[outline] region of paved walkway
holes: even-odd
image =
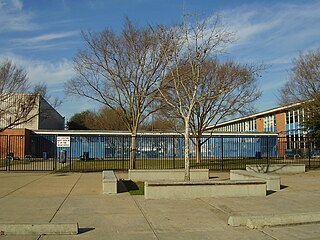
[[[278,227],[268,227],[254,230],[243,227],[232,227],[227,225],[228,216],[234,214],[250,214],[254,215],[265,214],[320,212],[320,171],[313,171],[302,174],[281,175],[284,188],[280,191],[270,194],[266,197],[222,198],[204,198],[193,200],[145,200],[143,196],[131,196],[126,192],[115,195],[101,195],[102,186],[101,179],[101,173],[62,173],[58,174],[38,173],[0,173],[0,223],[79,223],[81,233],[73,236],[69,235],[18,236],[0,236],[1,239],[51,240],[56,239],[174,239],[222,239],[253,240],[260,239],[265,240],[320,239],[320,224],[314,224]],[[228,173],[211,173],[212,177],[219,179],[228,179]],[[126,178],[127,174],[119,172],[118,177]]]

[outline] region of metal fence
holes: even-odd
[[[32,135],[30,136],[0,136],[0,171],[83,171],[124,170],[129,169],[131,136],[126,135],[71,135],[68,147],[57,144],[57,135]],[[201,158],[197,158],[196,139],[191,138],[190,145],[190,168],[207,168],[215,170],[245,169],[246,164],[265,164],[279,163],[290,164],[301,163],[306,165],[307,169],[320,168],[320,139],[298,138],[300,139],[279,138],[275,136],[206,136],[201,139]],[[137,139],[137,156],[135,165],[137,169],[161,169],[184,168],[184,138],[177,135],[166,136],[162,135],[153,136],[140,135]]]

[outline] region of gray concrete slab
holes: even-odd
[[[287,187],[264,197],[230,198],[205,198],[189,200],[147,200],[142,196],[131,196],[126,192],[115,195],[102,195],[101,173],[62,173],[58,174],[38,173],[0,173],[0,223],[67,223],[78,222],[80,234],[76,235],[11,236],[0,236],[0,239],[38,239],[125,239],[261,239],[266,240],[309,239],[320,239],[320,224],[273,227],[250,229],[246,227],[232,227],[227,225],[228,217],[233,214],[247,214],[258,215],[284,213],[296,214],[308,212],[320,212],[320,189],[319,185],[320,171],[314,171],[301,174],[282,175],[282,184]],[[209,177],[217,179],[228,179],[228,173],[211,172]],[[121,172],[118,177],[126,179],[128,174]]]

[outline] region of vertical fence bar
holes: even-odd
[[[9,159],[8,156],[10,149],[9,151],[9,146],[10,142],[9,144],[10,139],[8,135],[7,138],[6,145],[7,143],[6,151],[7,149],[6,154],[6,159],[5,157],[6,164],[6,171],[10,171],[10,164],[11,164]]]
[[[267,164],[269,164],[269,138],[267,135],[266,139],[267,143]]]
[[[311,168],[311,145],[310,140],[308,135],[307,139],[308,143],[308,159],[309,171]]]
[[[123,134],[122,139],[122,151],[121,149],[122,154],[121,158],[122,162],[122,169],[124,169],[124,165],[125,151],[125,137]],[[114,158],[115,162],[118,157],[117,155],[116,157],[117,150],[115,149],[115,150]]]
[[[221,170],[225,169],[224,168],[224,140],[222,135],[221,137]]]
[[[172,143],[172,147],[173,161],[173,168],[175,169],[176,168],[175,161],[175,154],[176,156],[175,149],[175,136],[173,136],[172,139],[173,139]]]

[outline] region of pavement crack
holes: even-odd
[[[146,214],[144,212],[141,206],[140,205],[132,195],[131,197],[142,214],[147,222],[149,226],[156,238],[157,239],[159,240],[159,238],[156,232],[153,227],[151,222],[148,218]]]
[[[279,240],[279,238],[277,238],[266,232],[261,229],[256,229],[259,231],[269,237],[275,240]]]
[[[57,214],[67,199],[70,195],[73,190],[79,181],[82,176],[82,173],[78,178],[77,180],[72,187],[69,192],[64,199],[57,209],[56,211],[50,220],[49,223],[51,223],[54,218]]]

